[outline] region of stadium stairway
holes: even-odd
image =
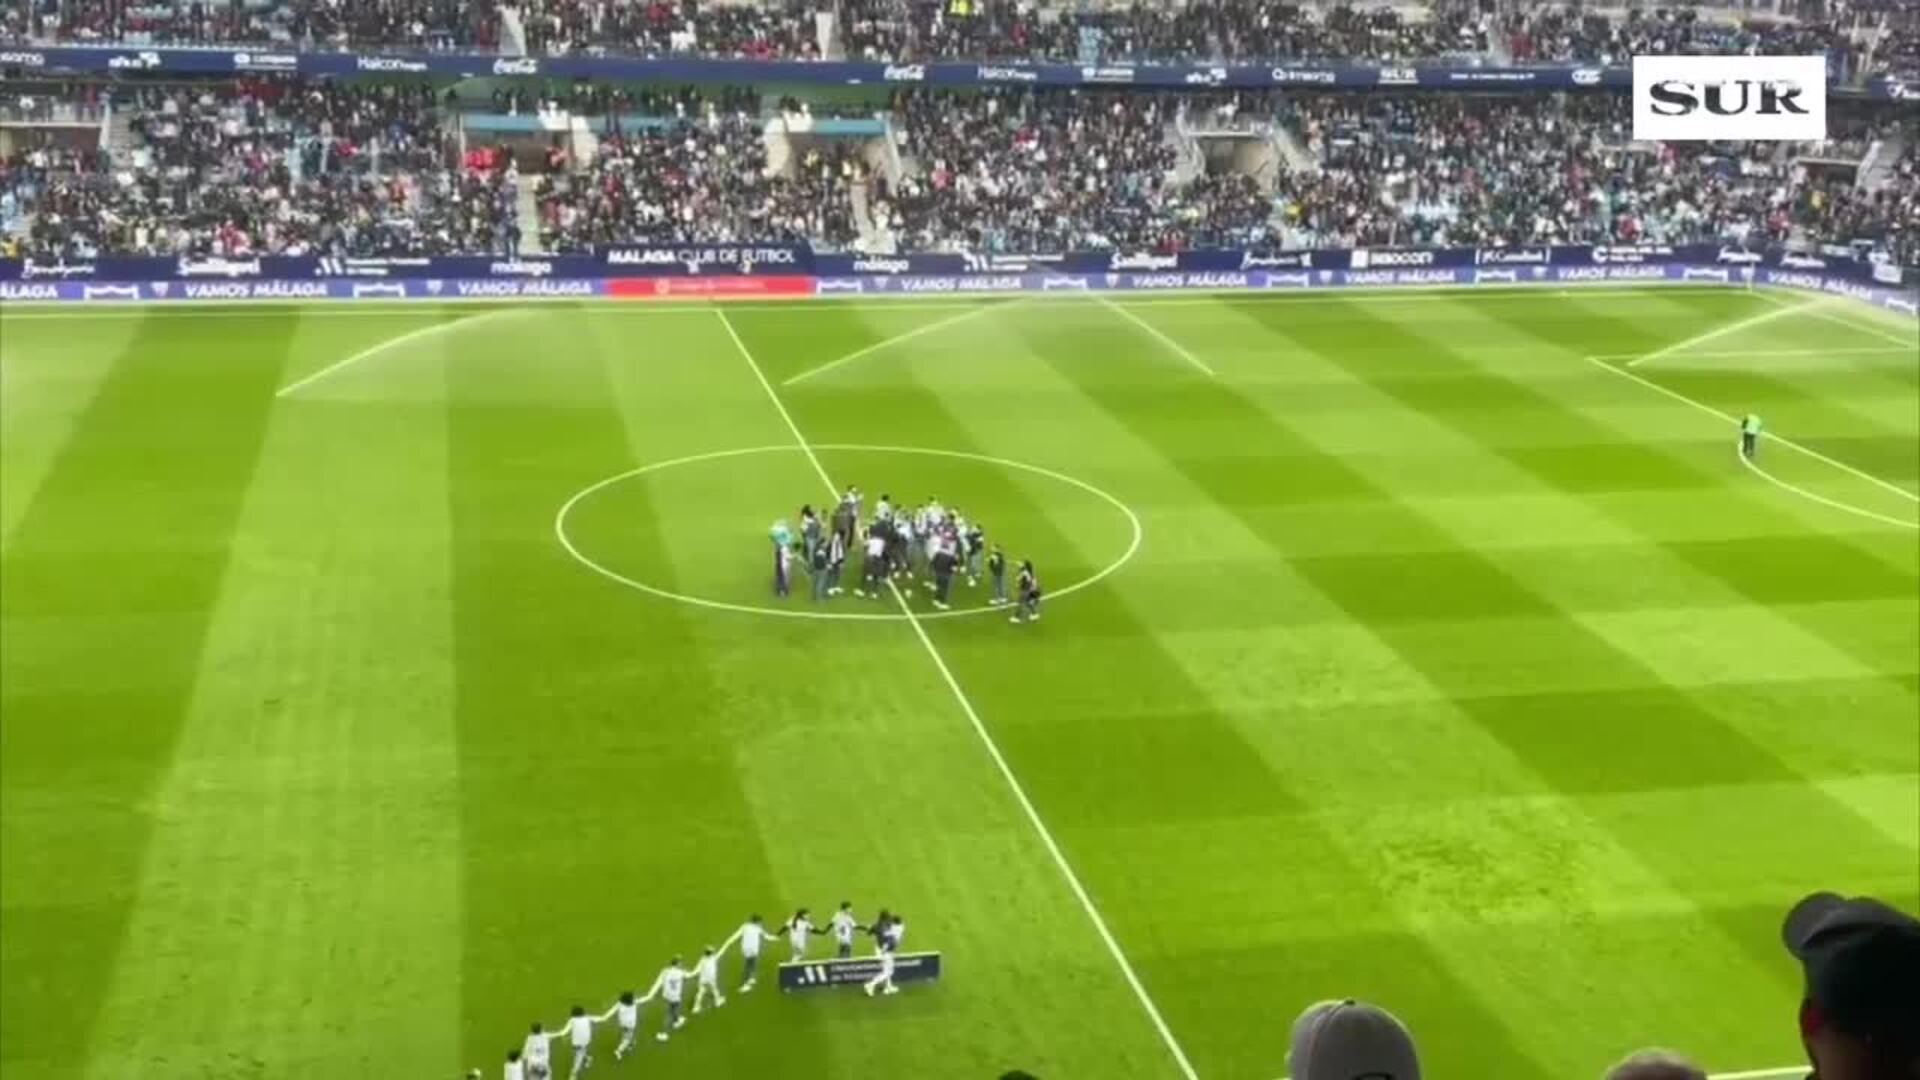
[[[1863,192],[1876,192],[1886,187],[1896,177],[1896,167],[1914,137],[1910,125],[1905,125],[1888,137],[1877,141],[1870,147],[1857,172],[1856,187]]]
[[[503,5],[498,8],[501,22],[501,38],[499,50],[503,55],[514,56],[523,56],[527,53],[525,27],[518,6]]]
[[[1297,135],[1287,124],[1275,122],[1270,129],[1269,140],[1277,153],[1282,167],[1285,171],[1313,174],[1319,172],[1321,167],[1320,161],[1305,146]]]
[[[530,176],[518,188],[516,202],[517,215],[521,230],[521,246],[524,254],[544,254],[546,250],[538,223],[540,219],[538,199],[534,189],[535,185]]]
[[[101,133],[101,146],[111,161],[124,166],[128,161],[135,144],[132,126],[133,108],[115,108],[110,100],[105,106],[106,122]]]

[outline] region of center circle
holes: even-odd
[[[660,598],[709,609],[779,617],[836,620],[897,621],[959,617],[1006,611],[1005,607],[981,603],[942,610],[905,612],[889,596],[884,610],[861,611],[831,610],[806,599],[805,574],[796,574],[795,594],[786,605],[740,602],[695,595],[653,584],[613,567],[583,550],[569,528],[592,502],[627,483],[672,469],[764,455],[806,454],[809,448],[793,445],[772,445],[710,452],[654,462],[604,478],[576,492],[561,505],[554,518],[554,533],[560,545],[574,560],[610,581]],[[1047,589],[1049,603],[1094,585],[1122,567],[1140,548],[1145,533],[1138,515],[1117,497],[1081,479],[1037,465],[973,452],[916,447],[845,444],[815,444],[810,449],[815,452],[920,456],[989,465],[1046,479],[1069,487],[1122,515],[1130,532],[1125,549],[1109,562],[1062,587]],[[863,484],[870,512],[882,490]],[[873,602],[836,596],[833,606],[844,607]],[[752,524],[763,529],[776,516],[789,516],[778,512]],[[975,516],[991,525],[992,511]],[[989,527],[988,542],[996,541],[998,535]],[[767,542],[763,531],[759,540],[763,552]],[[820,486],[817,478],[809,480],[809,487]],[[1018,561],[1010,547],[1009,563]]]

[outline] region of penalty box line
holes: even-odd
[[[919,618],[891,581],[888,587],[915,634],[970,723],[1027,818],[1081,906],[1186,1080],[1198,1080],[1198,1075],[1178,1041],[1022,785]],[[832,498],[837,497],[839,489],[722,307],[714,310],[735,347],[747,364]]]

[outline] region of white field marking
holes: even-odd
[[[1833,466],[1911,501],[1920,502],[1920,496],[1902,487],[1779,435],[1768,434],[1764,437],[1771,444],[1783,446]],[[1619,365],[1608,363],[1595,357],[1589,356],[1584,359],[1602,369],[1632,380],[1646,387],[1737,427],[1741,421],[1731,415],[1646,378]]]
[[[854,299],[826,295],[803,299],[742,297],[720,302],[679,302],[522,297],[505,303],[500,297],[442,297],[419,303],[386,302],[360,303],[346,299],[314,300],[298,303],[267,301],[212,302],[163,306],[147,301],[89,301],[81,305],[26,301],[0,302],[0,323],[15,320],[80,318],[215,317],[260,318],[286,314],[291,308],[306,316],[366,317],[427,316],[435,308],[511,304],[503,310],[568,304],[587,314],[709,313],[724,304],[784,310],[949,308],[983,299],[1009,299],[1009,292],[946,292],[935,297],[912,293]],[[1451,302],[1470,297],[1475,303],[1538,299],[1551,294],[1539,285],[1481,289],[1457,285],[1347,286],[1335,290],[1194,292],[1186,295],[1128,296],[1121,307],[1196,306],[1228,301],[1248,303],[1396,303]],[[1672,283],[1658,287],[1600,284],[1582,286],[1581,295],[1596,300],[1671,294],[1675,289],[1732,291],[1717,283]],[[1021,295],[1023,303],[1080,302],[1096,292]]]
[[[1692,337],[1667,345],[1627,362],[1626,366],[1631,367],[1678,353],[1692,346],[1803,311],[1825,301],[1826,297],[1815,297],[1798,303],[1772,307],[1756,315],[1719,325]]]
[[[1920,339],[1903,337],[1888,328],[1849,318],[1841,312],[1855,310],[1851,308],[1840,309],[1824,307],[1806,312],[1813,316],[1853,330],[1873,335],[1902,346],[1912,351],[1920,348]],[[1776,304],[1788,304],[1787,300],[1770,289],[1756,290],[1756,294]],[[1823,299],[1845,299],[1834,294],[1822,294]]]
[[[1739,454],[1740,460],[1749,470],[1769,482],[1789,492],[1821,504],[1862,517],[1914,530],[1920,530],[1920,523],[1892,517],[1818,494],[1780,479],[1767,472],[1744,454]]]
[[[515,312],[514,308],[501,308],[434,323],[383,340],[293,382],[276,391],[276,397],[284,397],[360,361],[424,337],[462,327],[499,315]]]
[[[805,609],[738,604],[679,593],[641,582],[602,565],[578,550],[566,529],[567,517],[577,506],[599,491],[635,477],[681,465],[765,453],[792,453],[800,448],[784,444],[712,452],[656,462],[600,480],[570,497],[557,511],[553,528],[560,545],[578,562],[609,580],[658,597],[704,608],[741,613],[825,620],[905,621],[907,615],[896,613],[819,612]],[[1127,548],[1116,560],[1089,576],[1046,594],[1054,600],[1094,585],[1118,570],[1136,554],[1143,541],[1144,529],[1137,514],[1114,495],[1075,477],[1043,467],[992,456],[942,449],[844,444],[816,444],[816,450],[918,454],[979,461],[1041,475],[1081,489],[1109,503],[1129,519],[1132,535]],[[1004,607],[983,606],[920,614],[919,619],[938,619],[1007,611]]]
[[[1840,314],[1838,310],[1819,310],[1808,313],[1815,316],[1853,330],[1873,335],[1897,344],[1908,350],[1910,354],[1920,353],[1920,339],[1903,338],[1894,331],[1859,320],[1850,319]]]
[[[1892,346],[1874,346],[1831,349],[1810,346],[1797,348],[1709,351],[1694,351],[1687,354],[1687,359],[1700,358],[1794,356],[1819,357],[1839,355],[1882,355],[1903,352],[1900,348]],[[1632,360],[1643,355],[1635,353],[1619,354],[1597,354],[1592,358],[1605,361],[1623,361]]]
[[[1103,294],[1095,294],[1096,301],[1139,327],[1188,363],[1210,377],[1217,377],[1215,371],[1182,345],[1162,331],[1135,313],[1118,304]]]
[[[892,589],[894,598],[907,616],[907,622],[934,664],[1017,801],[1160,1036],[1186,1080],[1198,1080],[1197,1073],[1067,859],[963,689],[928,634],[922,620],[914,614],[896,587]],[[840,492],[785,405],[722,309],[715,309],[726,330],[788,428],[796,444],[808,458],[832,499]]]
[[[877,351],[1010,305],[1006,304],[974,304],[951,316],[934,321],[863,347],[845,355],[801,372],[784,380],[782,386],[789,386],[814,377]],[[1019,303],[1017,299],[1009,303]]]

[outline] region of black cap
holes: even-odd
[[[1833,1029],[1899,1052],[1920,1052],[1920,1030],[1913,1018],[1920,1015],[1920,920],[1872,898],[1846,898],[1824,891],[1803,899],[1788,912],[1782,930],[1783,942],[1805,968],[1806,994]]]

